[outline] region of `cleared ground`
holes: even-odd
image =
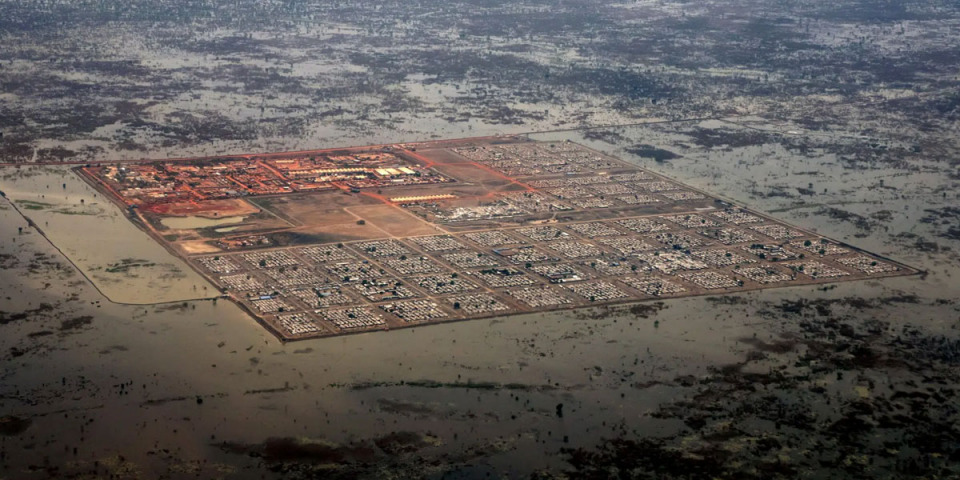
[[[259,209],[247,202],[241,199],[225,199],[221,200],[209,200],[202,202],[188,202],[174,203],[159,205],[151,209],[151,212],[168,216],[194,216],[208,218],[217,218],[248,215],[253,213],[257,213]]]
[[[357,194],[351,194],[337,191],[311,194],[271,197],[251,200],[256,204],[297,226],[334,225],[356,222],[357,218],[344,209],[345,208],[380,204],[376,199]]]
[[[377,228],[382,230],[392,237],[402,237],[443,233],[441,229],[416,217],[397,206],[387,205],[376,205],[372,206],[351,207],[349,211]]]

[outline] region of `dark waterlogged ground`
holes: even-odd
[[[955,60],[958,13],[950,5],[843,2],[833,10],[815,2],[781,6],[745,3],[504,5],[440,4],[311,7],[261,3],[260,10],[230,10],[177,2],[163,16],[134,1],[115,11],[53,4],[43,11],[29,1],[0,4],[6,48],[0,55],[2,160],[28,163],[0,171],[0,478],[756,478],[957,478],[960,474],[960,282],[960,225]],[[30,166],[32,160],[113,158],[324,147],[562,129],[587,124],[648,122],[673,118],[709,119],[537,134],[532,138],[575,140],[711,192],[924,270],[916,276],[487,320],[282,345],[234,305],[210,299],[214,289],[148,238],[64,166]]]
[[[123,478],[166,476],[257,477],[267,471],[284,475],[453,476],[593,474],[613,468],[664,477],[712,472],[754,478],[803,475],[818,478],[849,474],[956,475],[958,442],[956,389],[960,352],[955,255],[934,224],[900,218],[871,222],[868,229],[820,212],[824,207],[747,193],[743,177],[705,172],[737,170],[739,162],[751,162],[750,149],[766,149],[767,162],[780,162],[777,143],[710,154],[715,162],[703,163],[693,147],[667,166],[641,159],[640,163],[768,211],[790,204],[779,216],[929,270],[921,276],[639,304],[634,306],[488,320],[281,345],[231,303],[201,300],[146,306],[114,304],[93,287],[119,302],[143,303],[145,290],[172,297],[198,298],[193,273],[156,246],[64,168],[30,167],[4,170],[2,224],[3,298],[2,454],[5,473],[15,477],[118,475]],[[923,253],[884,228],[901,223],[933,246]],[[840,167],[817,184],[861,190],[862,174],[846,180]],[[662,130],[620,129],[666,148],[673,146]],[[865,189],[862,214],[868,219],[887,191]],[[32,219],[82,270],[77,270],[34,228],[28,227],[21,213]],[[48,185],[53,192],[30,204],[22,185]],[[898,210],[918,208],[932,201],[915,190]],[[127,239],[108,251],[97,248],[98,236]],[[780,171],[759,184],[794,182],[793,173]],[[92,232],[67,238],[77,218],[83,218]],[[792,156],[794,168],[820,159]],[[601,142],[592,145],[619,153],[619,147]],[[909,185],[910,173],[894,176]]]

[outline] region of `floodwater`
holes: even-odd
[[[121,210],[66,167],[22,167],[0,169],[0,188],[20,211],[35,224],[60,251],[83,272],[110,301],[121,303],[144,304],[178,301],[216,296],[216,289],[180,260],[172,255],[127,219]],[[22,216],[17,224],[10,224],[12,230],[28,225]]]
[[[923,305],[891,305],[870,313],[898,325],[922,320],[935,330],[948,331],[957,324],[952,305],[934,305],[934,297],[957,298],[956,264],[943,265],[943,258],[918,255],[876,233],[856,239],[857,228],[787,211],[781,217],[886,253],[920,267],[931,267],[931,275],[838,284],[828,292],[812,286],[744,293],[740,304],[726,305],[702,297],[671,300],[650,311],[633,311],[627,306],[481,320],[282,344],[236,306],[224,301],[181,299],[204,296],[203,281],[125,219],[117,207],[93,196],[95,192],[65,169],[36,168],[1,172],[0,233],[0,255],[0,312],[37,311],[26,319],[1,324],[0,352],[7,353],[0,376],[0,414],[30,420],[24,432],[2,438],[3,476],[44,479],[51,464],[61,473],[92,470],[125,478],[187,477],[214,478],[258,478],[285,474],[266,470],[260,459],[222,449],[222,444],[259,444],[270,438],[290,437],[326,445],[365,442],[391,432],[413,432],[433,439],[419,454],[444,466],[425,468],[417,474],[455,472],[459,477],[526,476],[541,468],[563,469],[561,448],[592,447],[602,440],[625,435],[666,436],[683,430],[682,421],[650,415],[659,405],[688,395],[672,379],[686,375],[700,378],[713,367],[741,362],[749,348],[740,338],[772,339],[795,326],[764,316],[764,310],[783,301],[810,298],[876,298],[905,293],[921,295]],[[768,211],[782,207],[781,199],[751,199],[738,191],[748,179],[737,174],[736,152],[709,152],[709,165],[692,152],[665,166],[632,159],[657,171]],[[621,134],[666,148],[678,138],[649,128]],[[11,206],[17,204],[93,282],[95,289]],[[821,164],[818,181],[830,190],[843,188],[840,168]],[[761,169],[759,174],[786,177],[759,181],[766,185],[777,183],[809,166]],[[97,270],[129,258],[142,260],[127,273]],[[575,138],[599,149],[619,151],[619,147],[584,140],[577,134],[550,134],[551,139]],[[177,300],[173,304],[140,306],[109,303],[108,299],[135,302]],[[769,147],[756,156],[785,155]],[[853,390],[839,379],[831,388]]]
[[[18,300],[3,301],[1,311],[15,311],[50,302],[70,313],[9,327],[2,346],[32,345],[53,336],[63,351],[41,346],[23,358],[23,368],[5,370],[0,382],[19,389],[1,400],[4,414],[32,417],[31,433],[36,441],[70,452],[70,461],[102,462],[119,452],[149,477],[167,465],[151,454],[166,448],[184,463],[222,456],[212,444],[221,441],[256,443],[273,436],[298,436],[340,442],[373,437],[385,431],[427,431],[441,439],[440,450],[453,452],[505,436],[508,450],[499,461],[504,465],[517,461],[515,456],[540,450],[544,441],[554,447],[588,445],[613,431],[601,425],[636,419],[671,392],[671,388],[654,388],[641,394],[620,382],[618,369],[630,367],[637,357],[644,363],[641,381],[675,375],[678,364],[690,373],[701,372],[709,363],[733,361],[737,337],[748,334],[745,326],[701,316],[702,300],[673,301],[659,324],[621,314],[602,320],[586,318],[583,312],[513,317],[501,320],[483,320],[287,344],[280,343],[231,302],[198,301],[180,305],[143,307],[109,304],[84,282],[73,282],[69,290],[81,298],[77,302],[64,299],[71,279],[53,275],[5,275],[5,292],[16,292]],[[37,233],[17,234],[18,214],[9,208],[0,212],[0,236],[17,238],[17,244],[4,243],[3,254],[14,251],[23,256],[35,251],[56,255]],[[78,329],[60,330],[62,319],[91,315],[93,322]],[[39,448],[17,459],[17,464],[42,464],[48,453]],[[420,380],[450,384],[447,389],[402,385]],[[512,390],[469,388],[484,383],[515,384]],[[553,409],[564,402],[568,416],[558,419]],[[652,421],[648,428],[669,428],[669,421]],[[550,465],[550,457],[541,457],[529,466]],[[708,338],[727,338],[708,346],[699,342]],[[53,330],[50,337],[30,335]]]

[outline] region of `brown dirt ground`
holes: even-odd
[[[222,251],[221,249],[204,241],[188,241],[175,244],[184,252],[188,255],[211,253],[216,253]]]
[[[376,200],[357,194],[345,194],[341,192],[328,192],[320,194],[279,197],[258,200],[257,203],[272,212],[297,224],[305,226],[328,226],[355,222],[358,218],[343,209],[344,208],[378,204]]]
[[[156,205],[147,209],[150,211],[157,214],[169,216],[195,216],[207,218],[218,218],[234,216],[244,216],[258,213],[260,209],[241,199],[223,199],[219,200],[208,200],[194,203],[190,202],[173,203]]]
[[[401,237],[437,234],[444,233],[431,224],[415,217],[411,214],[396,207],[387,205],[375,205],[349,208],[349,211],[357,215],[378,228],[394,236]]]

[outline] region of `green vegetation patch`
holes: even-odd
[[[42,210],[47,208],[56,206],[56,205],[48,203],[29,200],[15,200],[15,204],[16,203],[25,209],[32,210]]]
[[[142,259],[138,259],[126,258],[117,263],[111,264],[104,270],[109,273],[125,273],[132,269],[142,267],[152,267],[156,265],[154,262]]]

